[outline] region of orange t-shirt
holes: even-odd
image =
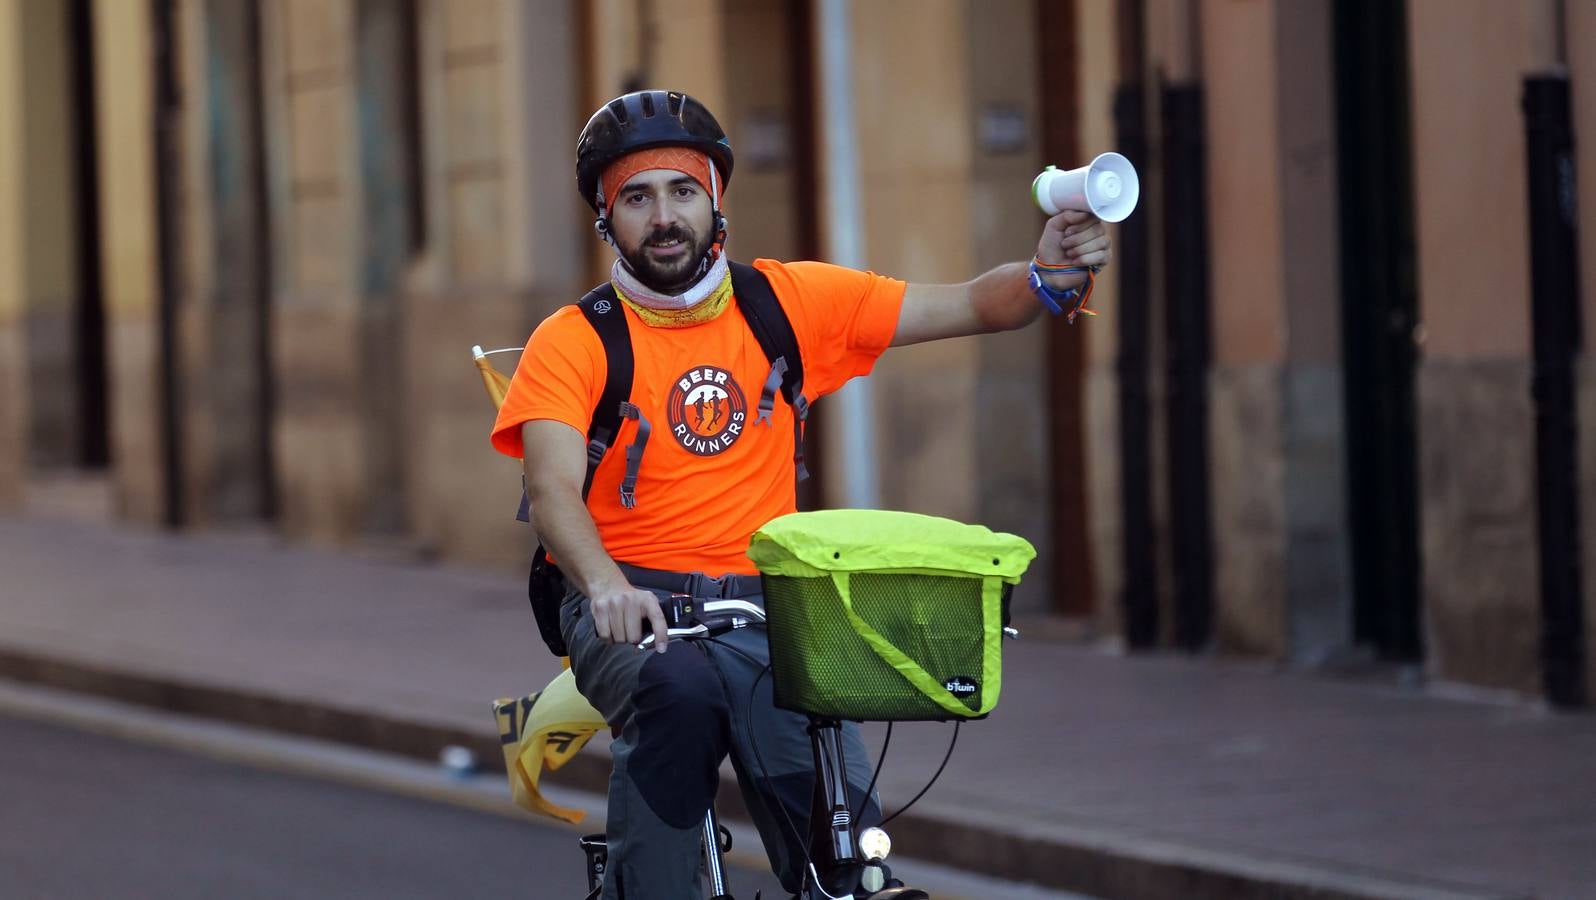
[[[635,362],[631,400],[653,427],[638,473],[635,508],[624,509],[619,498],[627,447],[636,437],[639,423],[626,419],[595,474],[587,504],[606,550],[616,560],[654,569],[750,574],[757,571],[745,554],[753,532],[773,518],[796,510],[792,409],[777,391],[771,424],[756,424],[757,405],[771,365],[735,303],[711,321],[680,328],[648,327],[624,304]],[[783,263],[762,258],[752,264],[767,277],[795,332],[804,370],[804,394],[812,401],[837,389],[851,377],[868,373],[894,334],[906,284],[895,279],[816,262]],[[606,378],[607,364],[602,342],[574,304],[544,319],[528,341],[491,434],[494,448],[512,457],[522,456],[521,424],[532,419],[564,422],[586,436]]]

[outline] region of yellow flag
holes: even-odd
[[[486,356],[480,356],[475,359],[475,363],[481,375],[486,389],[496,408],[501,407],[505,399],[510,383],[509,378],[501,373],[490,364]]]
[[[557,806],[542,796],[538,787],[542,769],[557,770],[580,751],[593,736],[608,727],[603,718],[577,690],[572,672],[567,667],[542,691],[517,699],[504,698],[493,702],[499,726],[506,768],[514,802],[524,809],[577,824],[585,817],[582,811]]]

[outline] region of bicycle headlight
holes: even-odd
[[[879,827],[871,827],[863,830],[858,839],[859,848],[866,861],[883,860],[889,855],[891,848],[891,840],[887,833]]]

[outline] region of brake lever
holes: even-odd
[[[670,638],[686,638],[708,636],[709,630],[704,624],[697,624],[691,627],[668,629],[667,633]],[[649,649],[654,646],[656,639],[655,634],[649,633],[636,645],[639,650]]]

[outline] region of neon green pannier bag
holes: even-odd
[[[1007,596],[1036,554],[1025,539],[950,520],[904,512],[869,510],[826,510],[791,514],[773,520],[754,534],[748,554],[763,575],[776,706],[808,714],[854,720],[950,720],[984,716],[996,705],[1000,693],[1003,614]]]

